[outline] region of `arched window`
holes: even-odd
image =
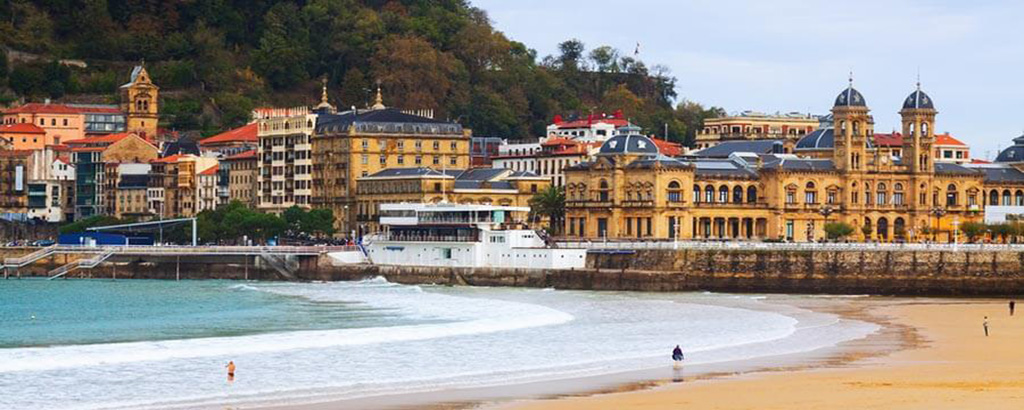
[[[817,202],[816,189],[815,191],[816,185],[810,181],[805,184],[805,204],[816,204]]]
[[[682,200],[681,186],[678,181],[671,181],[668,185],[668,202],[681,202]]]
[[[747,203],[756,203],[757,201],[757,191],[756,187],[752,186],[751,186],[747,188]]]
[[[609,186],[607,180],[601,179],[599,185],[599,202],[605,202],[609,201]]]
[[[887,240],[889,235],[888,228],[888,220],[883,217],[878,219],[877,226],[877,233],[880,239]]]
[[[1015,193],[1015,205],[1020,206],[1024,206],[1024,191],[1018,190]]]
[[[958,203],[957,187],[953,184],[949,184],[947,187],[947,192],[946,196],[947,200],[946,206],[956,206]]]
[[[894,192],[892,198],[892,203],[897,206],[904,205],[905,201],[904,197],[903,186],[901,183],[894,183]]]
[[[723,185],[719,187],[719,193],[718,202],[721,203],[728,203],[729,197],[729,189],[727,186]]]
[[[697,184],[693,185],[693,201],[695,204],[701,202],[701,187]]]
[[[740,186],[735,186],[733,189],[733,193],[732,202],[736,204],[739,204],[743,202],[743,188]]]
[[[995,206],[999,204],[999,195],[997,190],[992,190],[991,192],[990,190],[988,205]]]
[[[1011,194],[1009,190],[1004,190],[1002,194],[1002,201],[1001,205],[1007,206],[1011,205]]]
[[[714,201],[714,193],[715,191],[713,186],[709,185],[705,187],[705,202],[708,203],[713,203]]]

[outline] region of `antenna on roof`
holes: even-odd
[[[852,68],[849,73],[848,82],[849,82],[849,86],[852,87],[853,81],[853,73]]]

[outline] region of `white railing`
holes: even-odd
[[[273,254],[296,254],[313,255],[327,252],[348,251],[359,250],[355,245],[345,246],[195,246],[163,245],[154,246],[144,245],[105,245],[99,246],[77,245],[60,245],[54,248],[54,253],[103,253],[110,250],[120,254],[149,255],[201,255],[205,254],[216,255],[251,255],[268,253]]]
[[[46,257],[55,252],[57,246],[51,246],[49,247],[43,248],[24,256],[15,258],[4,258],[4,267],[21,267],[34,262],[45,257]]]
[[[601,250],[618,250],[671,249],[706,250],[762,250],[785,251],[806,251],[810,250],[827,251],[890,251],[897,250],[920,251],[1005,251],[1024,252],[1024,244],[981,244],[891,243],[804,243],[788,242],[784,243],[768,242],[734,241],[646,241],[593,240],[595,241],[558,241],[556,246],[562,248]]]

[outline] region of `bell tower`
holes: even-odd
[[[932,152],[934,141],[934,123],[937,112],[934,107],[932,99],[921,90],[919,81],[916,90],[907,97],[900,112],[902,121],[903,143],[903,162],[911,173],[918,174],[929,174],[934,172],[934,166]]]
[[[143,63],[135,67],[132,71],[130,81],[120,87],[121,91],[121,101],[122,111],[126,113],[127,117],[126,131],[136,133],[154,139],[157,135],[159,116],[158,102],[159,88],[151,80],[145,68]]]
[[[836,168],[842,172],[862,172],[866,170],[866,164],[868,160],[867,147],[873,134],[873,120],[869,113],[864,97],[852,85],[853,81],[851,73],[848,87],[838,95],[832,108],[833,120],[833,135],[834,149],[833,158]]]

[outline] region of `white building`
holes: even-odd
[[[305,107],[285,109],[269,109],[259,111],[264,116],[258,119],[257,178],[257,201],[259,209],[270,212],[279,213],[294,205],[304,208],[310,208],[312,192],[312,182],[311,137],[315,130],[317,115]]]
[[[383,231],[363,238],[371,263],[382,265],[554,269],[585,268],[586,251],[581,249],[561,249],[548,247],[535,231],[527,229],[520,219],[529,213],[529,208],[490,205],[416,204],[380,204],[380,221]]]

